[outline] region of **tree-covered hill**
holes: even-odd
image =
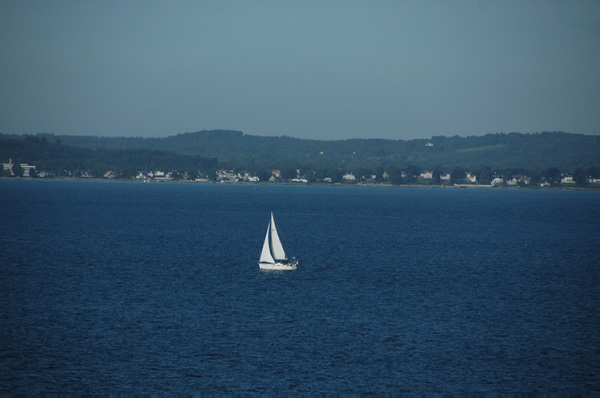
[[[102,150],[157,150],[184,155],[218,159],[219,164],[230,167],[256,169],[261,167],[332,168],[347,170],[396,166],[402,168],[414,165],[424,169],[437,167],[447,169],[455,167],[504,169],[545,170],[553,166],[565,171],[600,165],[600,136],[591,136],[558,132],[548,132],[531,134],[511,133],[488,134],[483,136],[455,137],[436,136],[430,139],[400,140],[374,139],[356,139],[329,141],[310,140],[287,137],[268,137],[248,135],[238,131],[215,130],[180,134],[163,138],[137,138],[76,136],[41,134],[35,137],[44,138],[49,142],[59,142],[74,147]],[[24,138],[21,136],[3,136],[13,138]]]
[[[148,149],[100,149],[78,148],[65,145],[58,140],[52,142],[48,141],[47,136],[27,136],[22,139],[6,138],[6,136],[0,136],[0,158],[4,163],[11,159],[16,163],[26,163],[35,164],[38,169],[48,171],[58,175],[63,174],[67,171],[74,172],[88,171],[92,176],[101,176],[108,170],[116,170],[120,175],[131,177],[141,170],[174,170],[195,172],[200,171],[210,172],[217,167],[217,159],[197,156],[177,154],[170,152]]]

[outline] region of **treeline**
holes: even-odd
[[[324,182],[339,183],[384,183],[394,185],[450,185],[459,184],[509,186],[538,186],[543,183],[549,186],[558,186],[565,185],[564,179],[572,178],[572,182],[566,183],[568,185],[586,186],[590,184],[590,179],[595,180],[594,186],[600,186],[600,167],[578,168],[574,170],[563,170],[553,167],[542,170],[529,170],[508,168],[504,169],[493,169],[489,167],[473,168],[456,167],[449,169],[438,167],[431,169],[425,169],[413,165],[405,168],[401,168],[394,166],[387,168],[380,167],[375,169],[363,168],[352,170],[345,170],[330,168],[312,169],[306,166],[299,169],[289,168],[280,169],[281,178],[276,180],[289,181],[299,178],[309,183],[320,183]],[[261,170],[256,173],[262,181],[267,181],[271,174],[270,170]],[[351,174],[355,179],[344,179]]]
[[[115,178],[134,178],[139,172],[158,171],[171,172],[174,179],[186,177],[193,179],[199,176],[214,181],[217,169],[227,169],[246,175],[258,176],[261,182],[273,177],[272,170],[277,169],[282,174],[276,179],[289,180],[297,178],[311,182],[384,182],[394,184],[449,184],[465,180],[467,173],[475,174],[478,184],[489,184],[497,177],[506,179],[518,176],[527,176],[533,183],[543,181],[556,185],[567,174],[572,176],[575,183],[584,184],[588,178],[600,179],[600,137],[560,133],[520,134],[493,134],[480,137],[433,137],[428,140],[397,141],[376,139],[331,141],[303,140],[287,137],[262,137],[245,135],[235,131],[205,131],[162,138],[117,138],[70,136],[59,136],[48,134],[21,136],[0,135],[0,161],[4,163],[11,159],[15,164],[26,163],[35,165],[37,171],[45,171],[57,176],[70,175],[74,176],[89,175],[100,178],[108,171],[114,171]],[[424,179],[419,174],[429,170],[433,177]],[[347,174],[352,174],[356,180],[342,179]]]
[[[390,167],[404,168],[413,165],[428,169],[438,166],[447,169],[456,167],[479,168],[486,166],[495,169],[511,168],[529,170],[545,170],[551,167],[567,170],[600,166],[600,136],[590,136],[557,132],[548,132],[532,134],[510,133],[489,134],[484,136],[452,137],[435,136],[430,139],[400,140],[374,139],[356,139],[329,141],[299,139],[290,137],[267,137],[247,135],[238,131],[215,130],[181,134],[162,138],[95,137],[43,134],[37,136],[46,138],[49,143],[59,140],[66,145],[82,148],[116,150],[145,149],[166,151],[184,155],[218,159],[223,167],[249,168],[271,168],[287,166],[298,168],[305,166],[315,169],[348,169]],[[6,138],[23,139],[21,135]]]
[[[214,158],[184,155],[163,151],[147,149],[99,149],[77,148],[63,145],[58,138],[53,142],[49,142],[46,136],[27,136],[20,139],[12,139],[0,138],[0,157],[4,163],[12,158],[15,175],[22,175],[19,163],[28,163],[36,166],[36,170],[29,170],[34,178],[38,172],[48,176],[103,177],[109,170],[112,178],[133,178],[141,173],[146,178],[158,171],[166,172],[170,179],[190,179],[216,180],[220,179],[217,169],[225,167]],[[229,181],[238,181],[255,175],[263,182],[272,179],[276,181],[290,181],[297,179],[311,183],[325,182],[338,183],[385,183],[396,185],[424,184],[429,185],[447,185],[462,183],[490,184],[500,179],[502,186],[510,183],[529,186],[545,183],[554,186],[560,186],[565,175],[571,176],[574,184],[584,185],[591,180],[600,180],[600,167],[577,168],[573,170],[559,169],[555,167],[539,170],[529,170],[518,168],[495,169],[485,166],[477,168],[458,167],[448,168],[437,165],[429,169],[413,165],[402,168],[394,165],[386,167],[313,167],[306,165],[298,167],[292,162],[276,164],[272,167],[259,166],[249,167],[233,167],[225,173]],[[427,171],[431,173],[426,178],[422,174]],[[10,172],[5,170],[3,174],[9,176]],[[475,177],[474,182],[468,179]]]
[[[127,178],[134,176],[141,170],[189,170],[195,173],[199,171],[208,173],[216,169],[218,163],[217,159],[198,156],[181,155],[165,151],[145,149],[99,149],[77,148],[63,145],[58,138],[51,142],[44,136],[27,136],[22,139],[12,139],[0,138],[0,160],[4,163],[11,159],[19,167],[19,163],[27,163],[35,165],[38,171],[42,170],[57,176],[70,175],[80,176],[82,172],[95,176],[102,176],[105,172],[110,170],[114,171],[118,177]]]

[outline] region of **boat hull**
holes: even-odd
[[[273,263],[268,263],[258,262],[259,266],[261,270],[296,270],[297,268],[298,263],[283,263],[279,262]]]

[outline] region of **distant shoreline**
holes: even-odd
[[[600,186],[596,185],[592,186],[556,186],[552,187],[530,186],[496,186],[484,184],[463,184],[445,185],[423,184],[401,184],[397,185],[380,183],[311,183],[275,182],[219,181],[192,181],[174,180],[146,181],[134,179],[98,178],[62,177],[41,178],[31,177],[9,177],[1,176],[0,180],[41,181],[79,181],[102,182],[123,182],[146,183],[205,184],[245,185],[266,186],[286,185],[287,186],[321,186],[344,187],[376,187],[399,188],[427,188],[450,189],[510,189],[517,190],[521,189],[567,190],[600,190]]]

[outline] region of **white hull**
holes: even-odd
[[[265,270],[296,270],[297,268],[297,263],[282,263],[278,262],[274,263],[264,263],[258,262],[260,269]]]

